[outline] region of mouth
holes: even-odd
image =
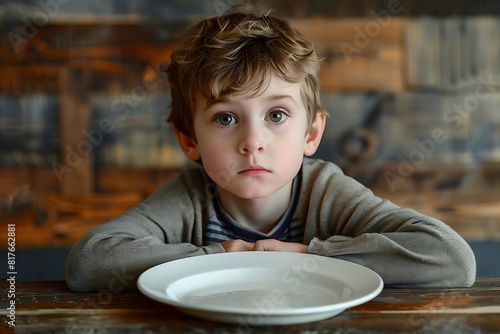
[[[268,173],[270,173],[270,170],[260,166],[249,166],[249,167],[238,172],[238,174],[249,175],[262,175]]]

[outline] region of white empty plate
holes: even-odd
[[[144,272],[138,279],[138,288],[145,295],[153,299],[173,306],[187,314],[205,319],[249,326],[268,325],[288,325],[322,320],[336,315],[351,307],[357,306],[374,298],[380,293],[383,287],[383,281],[377,273],[363,266],[338,259],[299,253],[277,252],[230,252],[192,257],[173,261],[158,265]]]

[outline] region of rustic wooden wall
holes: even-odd
[[[26,226],[18,242],[23,246],[71,245],[88,229],[109,219],[141,200],[156,186],[172,177],[185,161],[175,145],[175,140],[164,122],[168,109],[168,84],[164,77],[172,46],[185,28],[198,18],[216,14],[229,8],[235,1],[115,1],[97,2],[73,1],[48,8],[45,1],[15,1],[0,5],[1,34],[0,61],[0,219]],[[499,83],[500,73],[499,45],[500,7],[498,2],[474,1],[296,1],[271,0],[257,2],[263,8],[275,8],[275,14],[289,18],[302,33],[313,40],[322,58],[321,77],[323,103],[332,115],[326,130],[322,157],[341,163],[335,144],[342,132],[360,124],[380,94],[390,93],[396,103],[382,118],[376,130],[380,145],[376,158],[352,169],[353,175],[363,176],[377,192],[403,205],[414,207],[447,220],[465,236],[472,239],[500,238],[500,214],[496,208],[500,197],[494,180],[500,161],[500,120],[496,111],[500,106]],[[477,91],[491,94],[453,124],[460,124],[451,133],[450,139],[425,159],[425,166],[420,166],[393,189],[384,176],[388,172],[399,176],[402,160],[408,161],[417,148],[414,141],[429,138],[429,130],[449,126],[443,116],[456,105],[471,102]],[[0,234],[0,245],[4,242],[3,230]],[[454,203],[463,204],[459,210]]]

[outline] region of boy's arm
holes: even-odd
[[[219,243],[203,247],[203,220],[209,214],[211,198],[202,191],[205,187],[206,181],[200,173],[192,172],[184,174],[163,186],[142,203],[109,222],[93,229],[74,246],[68,257],[66,265],[66,278],[69,288],[75,291],[98,291],[102,289],[115,290],[136,289],[136,280],[141,273],[155,265],[180,258],[212,253],[224,252],[224,248]]]
[[[189,242],[166,242],[164,233],[153,221],[147,222],[143,219],[125,214],[106,224],[99,226],[88,233],[71,251],[68,257],[66,267],[66,280],[70,289],[77,292],[96,291],[103,289],[113,290],[136,289],[136,281],[139,275],[146,270],[158,264],[186,257],[222,252],[224,251],[219,244],[201,247]]]
[[[386,200],[378,198],[368,189],[354,180],[340,173],[328,173],[318,173],[309,197],[307,222],[304,241],[308,244],[308,253],[334,257],[358,263],[368,267],[380,274],[386,285],[411,286],[446,287],[471,286],[475,279],[476,265],[474,255],[468,244],[454,231],[441,221],[421,214],[413,210],[401,208]]]

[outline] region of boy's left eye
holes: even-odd
[[[288,116],[287,115],[284,111],[278,110],[273,110],[266,116],[266,120],[267,120],[274,123],[280,123],[284,121]]]
[[[224,112],[220,112],[222,113],[217,114],[214,120],[217,124],[224,126],[227,126],[232,125],[236,123],[236,119],[232,114]]]

